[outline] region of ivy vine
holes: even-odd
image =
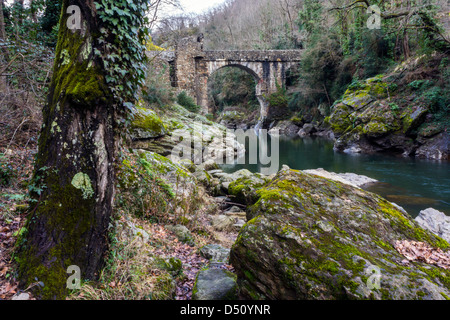
[[[100,30],[100,35],[97,40],[98,44],[94,50],[95,55],[100,56],[103,62],[103,66],[106,73],[106,81],[120,107],[119,114],[132,114],[133,107],[138,98],[138,89],[144,84],[146,72],[146,41],[148,38],[148,29],[144,26],[148,25],[148,19],[146,16],[148,9],[148,0],[97,0],[95,3],[98,17],[101,19]],[[122,121],[127,121],[127,117],[123,117]]]

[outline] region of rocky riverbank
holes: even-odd
[[[335,150],[348,153],[375,153],[384,152],[433,160],[450,160],[450,135],[446,127],[431,122],[428,110],[423,107],[411,107],[401,110],[396,110],[396,105],[371,95],[372,90],[383,90],[378,87],[372,87],[378,78],[366,80],[364,89],[356,90],[349,89],[345,94],[342,100],[334,105],[330,116],[325,118],[324,122],[306,123],[302,124],[291,120],[278,121],[271,124],[269,134],[280,134],[293,137],[298,136],[302,137],[317,136],[333,140]]]
[[[445,299],[450,297],[450,272],[445,267],[449,244],[443,239],[448,239],[448,222],[446,218],[429,210],[414,220],[401,208],[377,195],[364,190],[360,187],[377,181],[371,178],[350,173],[340,174],[319,169],[303,171],[293,170],[285,166],[276,174],[268,176],[246,170],[229,173],[222,171],[211,158],[196,166],[189,158],[175,162],[164,156],[169,154],[174,128],[186,128],[195,136],[192,120],[202,120],[198,116],[175,108],[169,121],[166,114],[161,126],[155,126],[160,134],[149,134],[137,130],[133,145],[139,155],[157,176],[172,186],[179,199],[201,199],[209,209],[200,212],[174,208],[175,215],[182,211],[183,221],[190,229],[180,224],[164,227],[176,235],[180,241],[196,248],[205,261],[192,279],[192,299],[349,299]],[[430,256],[443,260],[436,264],[407,253],[416,248],[442,251]],[[192,231],[200,229],[207,231],[211,238],[202,245]],[[202,133],[223,132],[224,127],[208,123],[202,127]],[[214,139],[202,140],[204,150]],[[183,264],[181,268],[191,275],[190,267]],[[156,113],[144,111],[154,119]],[[235,146],[234,151],[238,151],[242,146]]]
[[[199,114],[190,112],[184,108],[176,104],[166,106],[163,110],[156,108],[152,108],[141,101],[137,109],[131,124],[132,141],[131,146],[134,149],[140,149],[153,152],[165,156],[172,156],[174,150],[180,151],[176,155],[199,163],[211,160],[216,161],[224,158],[228,156],[235,157],[245,152],[244,146],[238,143],[235,139],[234,135],[228,132],[226,127],[209,120],[205,117]],[[183,155],[183,151],[189,153],[190,157]]]
[[[330,116],[325,120],[325,124],[329,125],[333,131],[336,138],[335,149],[341,151],[355,153],[365,153],[388,152],[436,160],[448,160],[450,152],[450,137],[446,123],[431,113],[430,91],[426,89],[425,81],[417,81],[406,86],[400,90],[392,80],[396,75],[385,76],[382,75],[356,83],[347,90],[341,100],[334,104]]]
[[[340,99],[334,102],[330,109],[319,107],[314,118],[309,114],[298,114],[289,119],[275,121],[265,124],[272,134],[276,133],[292,136],[320,136],[334,140],[334,147],[337,151],[349,153],[388,153],[434,160],[450,160],[450,121],[448,109],[448,100],[445,89],[436,77],[429,75],[423,77],[415,72],[422,67],[423,56],[410,59],[387,74],[383,74],[364,80],[354,80]]]
[[[213,167],[197,169],[212,177],[203,181],[204,186],[223,206],[224,211],[211,217],[211,225],[218,230],[231,230],[238,233],[236,241],[231,248],[231,257],[229,262],[235,270],[236,276],[226,272],[219,265],[228,263],[228,249],[217,245],[214,249],[208,249],[210,258],[216,256],[221,257],[218,264],[213,258],[208,266],[197,274],[194,299],[225,299],[230,296],[251,299],[444,299],[449,297],[450,284],[445,280],[450,274],[447,269],[402,255],[398,246],[399,241],[414,245],[418,243],[447,253],[449,244],[438,236],[448,239],[445,232],[448,221],[439,216],[442,221],[423,212],[423,221],[418,217],[415,222],[403,209],[372,193],[362,190],[360,186],[377,181],[368,177],[351,174],[339,174],[328,172],[322,169],[303,171],[292,170],[285,166],[277,175],[265,176],[244,170],[229,174]]]

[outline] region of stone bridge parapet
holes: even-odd
[[[264,62],[268,61],[275,62],[293,62],[300,61],[301,57],[302,50],[246,50],[242,51],[232,50],[224,50],[222,51],[204,51],[203,59],[207,61],[226,60],[238,61],[253,62]]]

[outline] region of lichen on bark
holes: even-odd
[[[83,199],[87,199],[93,196],[94,192],[92,188],[91,181],[88,175],[83,173],[77,173],[72,180],[71,184],[77,189],[81,190],[83,194]]]

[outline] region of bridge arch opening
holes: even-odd
[[[228,64],[219,66],[213,66],[211,71],[210,72],[210,77],[214,75],[216,73],[228,68],[237,68],[251,75],[255,80],[255,81],[259,81],[260,79],[256,71],[249,67],[242,64],[236,64],[230,63],[232,64]]]
[[[208,78],[207,85],[209,106],[209,110],[220,119],[224,120],[226,125],[231,128],[236,128],[232,123],[251,124],[259,119],[260,113],[260,103],[257,94],[257,88],[260,78],[254,70],[246,66],[237,64],[230,64],[213,69]]]

